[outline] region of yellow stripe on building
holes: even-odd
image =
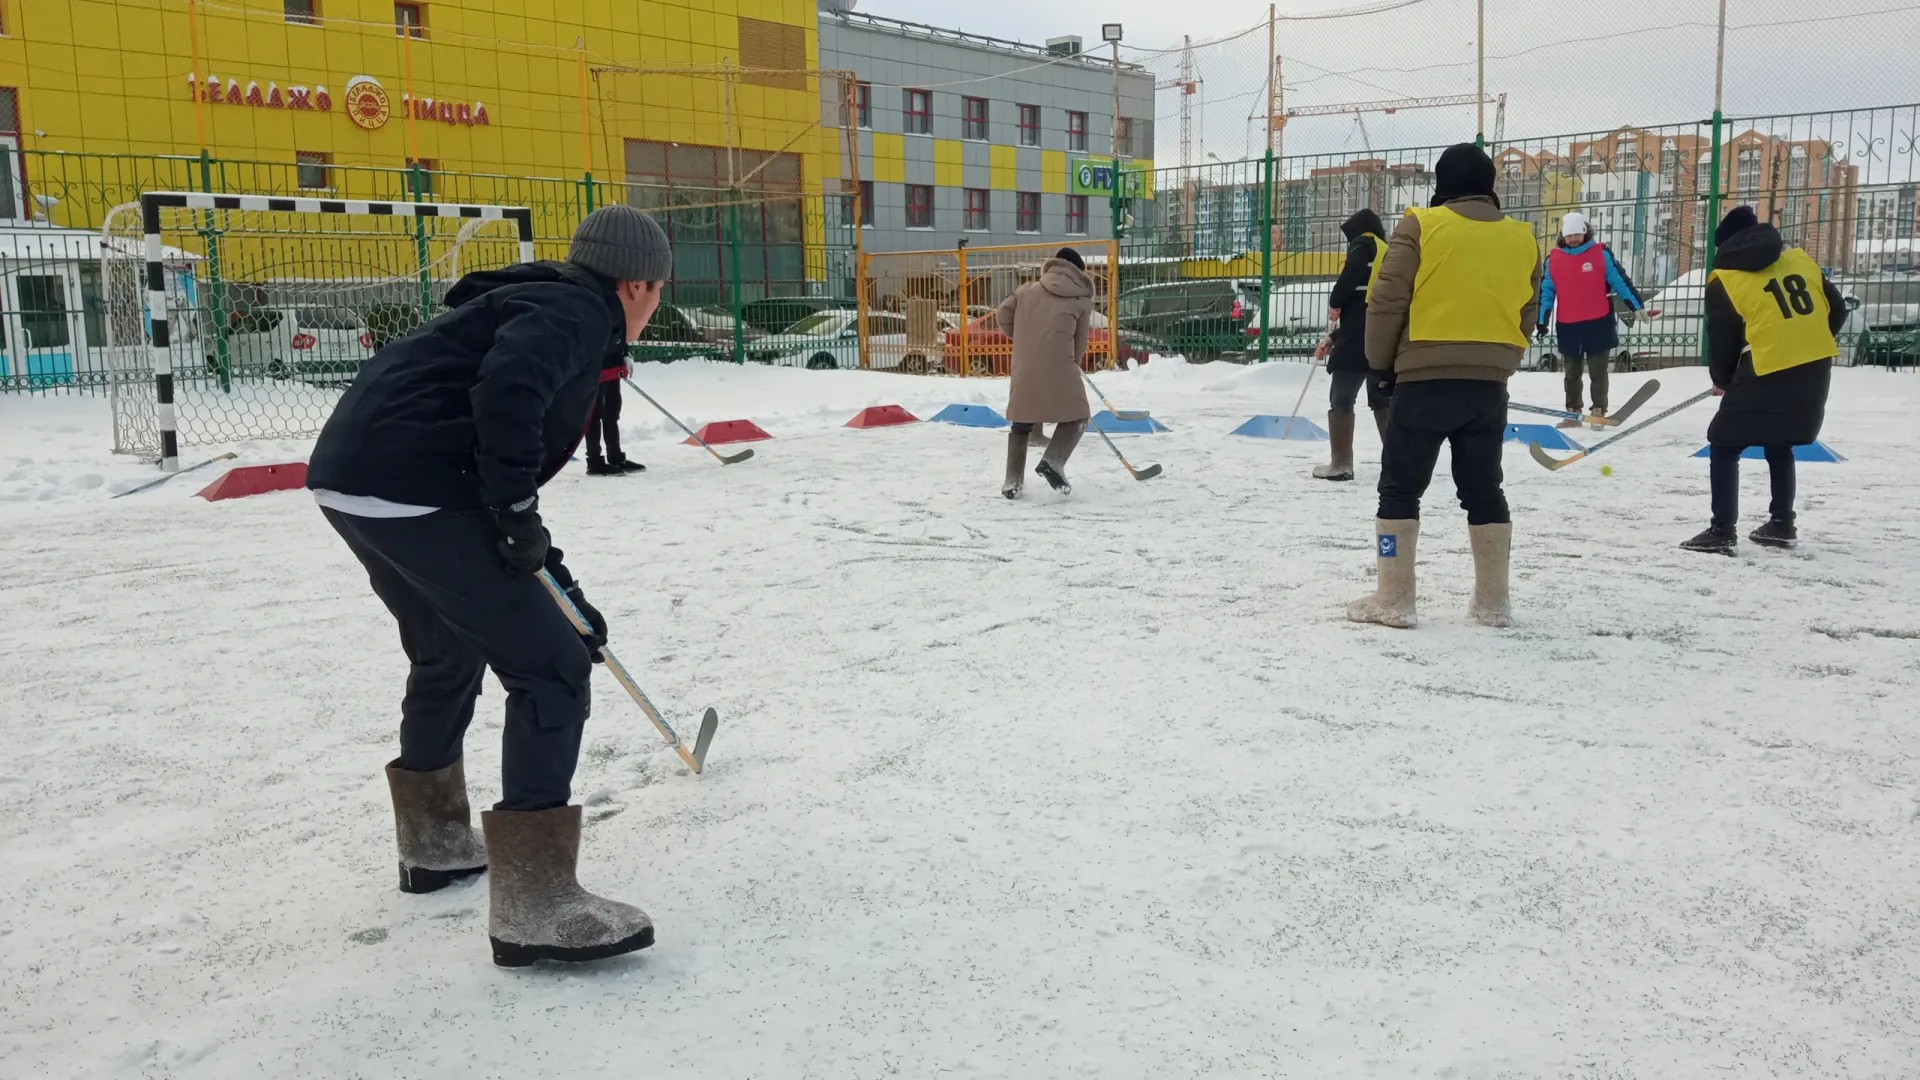
[[[938,187],[964,187],[963,146],[958,140],[937,139],[933,141],[934,182]]]

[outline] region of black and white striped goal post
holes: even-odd
[[[151,327],[150,352],[155,385],[162,471],[169,473],[179,472],[178,438],[164,263],[162,211],[171,208],[242,211],[510,220],[516,225],[520,262],[535,261],[531,209],[517,206],[177,192],[144,192],[140,197],[146,261],[146,301]]]

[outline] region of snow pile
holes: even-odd
[[[485,879],[420,898],[397,893],[385,781],[405,667],[390,620],[308,499],[296,491],[211,505],[190,496],[215,470],[111,503],[110,491],[154,472],[111,459],[102,401],[0,398],[0,649],[8,668],[0,690],[0,1076],[32,1076],[1094,1077],[1907,1076],[1920,1056],[1920,739],[1912,722],[1920,678],[1919,380],[1877,371],[1837,371],[1825,439],[1850,461],[1801,467],[1801,549],[1716,558],[1678,551],[1707,515],[1703,404],[1564,472],[1547,473],[1511,444],[1515,628],[1468,627],[1469,556],[1442,458],[1419,551],[1423,628],[1403,633],[1344,623],[1340,605],[1370,587],[1375,440],[1362,423],[1357,484],[1309,480],[1326,446],[1227,435],[1246,416],[1289,411],[1308,368],[1154,363],[1098,379],[1117,407],[1151,409],[1172,431],[1121,441],[1135,464],[1162,463],[1165,477],[1137,484],[1090,438],[1071,462],[1074,497],[999,498],[1003,434],[943,425],[840,429],[861,406],[899,402],[923,417],[954,400],[1004,406],[1005,383],[685,364],[642,367],[639,381],[689,422],[750,417],[775,434],[751,462],[722,469],[632,397],[625,416],[645,475],[591,482],[569,469],[543,499],[556,536],[640,683],[682,725],[713,704],[724,717],[704,777],[693,779],[604,675],[574,788],[588,815],[581,883],[648,909],[660,931],[654,949],[594,968],[498,971],[487,957]],[[497,798],[500,695],[488,687],[467,746],[475,806]],[[1704,388],[1703,372],[1668,371],[1647,415]],[[1515,400],[1557,403],[1557,376],[1521,375]],[[1764,468],[1748,467],[1746,528],[1764,515]],[[298,459],[304,446],[237,447],[245,461]],[[1324,413],[1324,374],[1301,412]],[[1622,401],[1646,376],[1615,376]]]

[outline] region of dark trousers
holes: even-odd
[[[579,636],[536,577],[511,578],[495,550],[496,531],[484,513],[443,510],[413,518],[365,518],[324,509],[322,513],[366,569],[372,588],[399,624],[401,644],[412,666],[401,708],[400,767],[423,772],[444,768],[463,756],[463,741],[486,668],[492,668],[507,694],[502,763],[503,797],[497,809],[531,811],[567,805],[589,703],[590,658]]]
[[[1710,469],[1712,496],[1712,525],[1718,529],[1732,529],[1738,520],[1740,459],[1746,447],[1713,443],[1710,454]],[[1791,446],[1777,445],[1763,447],[1771,478],[1771,516],[1786,523],[1795,521],[1796,465]]]
[[[1353,413],[1362,386],[1366,388],[1368,409],[1377,411],[1389,408],[1391,404],[1391,395],[1382,391],[1377,373],[1350,371],[1330,371],[1329,411],[1335,413]]]
[[[1419,518],[1420,501],[1430,483],[1442,442],[1451,446],[1453,475],[1458,497],[1471,525],[1510,522],[1510,512],[1503,490],[1502,452],[1507,422],[1507,388],[1502,381],[1454,379],[1400,382],[1394,392],[1378,487],[1378,518],[1392,520]]]
[[[1567,411],[1582,412],[1582,378],[1583,366],[1591,379],[1593,408],[1603,410],[1608,408],[1609,392],[1609,355],[1603,351],[1583,356],[1576,355],[1563,356],[1565,372],[1564,385]]]
[[[625,460],[620,445],[619,422],[622,409],[621,385],[619,379],[600,383],[594,412],[587,427],[587,445],[590,459],[602,457],[603,437],[605,449],[604,460],[617,463]]]

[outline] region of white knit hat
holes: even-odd
[[[1588,220],[1581,211],[1570,211],[1563,216],[1561,228],[1561,235],[1566,237],[1583,236],[1591,229]]]

